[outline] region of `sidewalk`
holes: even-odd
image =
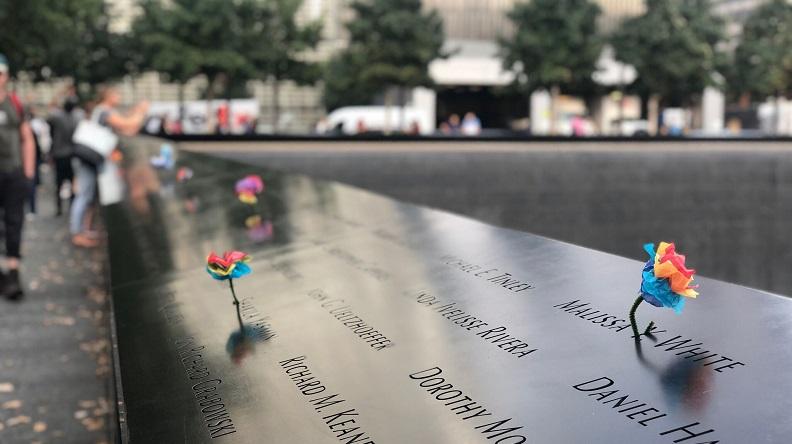
[[[22,274],[27,296],[20,302],[10,302],[0,297],[0,444],[30,443],[73,443],[78,444],[109,443],[109,429],[112,425],[111,370],[109,351],[104,245],[94,250],[77,250],[70,245],[66,215],[55,218],[52,176],[51,172],[43,174],[38,194],[38,213],[35,218],[26,220],[23,247],[24,262]]]

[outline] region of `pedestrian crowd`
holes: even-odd
[[[77,248],[95,248],[100,244],[99,235],[95,229],[97,192],[97,179],[104,171],[105,162],[111,162],[112,151],[118,148],[117,135],[133,135],[139,132],[144,123],[149,104],[143,101],[124,113],[120,110],[121,94],[114,86],[99,87],[96,96],[89,100],[81,100],[73,86],[68,87],[54,98],[46,110],[34,109],[18,97],[10,87],[11,73],[8,59],[0,53],[0,215],[0,234],[4,239],[4,262],[0,264],[0,294],[7,299],[18,300],[24,296],[24,286],[20,276],[22,253],[22,232],[25,221],[38,217],[36,190],[41,181],[41,172],[45,169],[54,170],[55,218],[68,214],[68,223],[72,244]],[[98,146],[109,144],[110,151],[105,151]]]

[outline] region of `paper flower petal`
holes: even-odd
[[[206,271],[210,274],[211,277],[217,280],[227,280],[242,277],[250,273],[251,269],[247,264],[251,258],[246,253],[238,251],[229,251],[224,253],[223,257],[218,256],[214,253],[210,253],[207,259]]]
[[[685,257],[676,252],[674,243],[661,242],[655,251],[654,244],[645,244],[644,249],[650,256],[643,269],[640,293],[644,300],[655,306],[671,308],[680,314],[685,302],[685,297],[694,298],[699,294],[690,286],[695,270],[685,267]]]

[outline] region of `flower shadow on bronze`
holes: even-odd
[[[636,354],[640,363],[658,376],[658,380],[661,386],[668,406],[676,409],[681,405],[685,410],[695,413],[703,413],[707,406],[713,388],[712,379],[713,373],[712,369],[695,362],[684,359],[677,359],[665,368],[661,368],[648,360],[644,355],[640,341],[635,341]]]
[[[266,341],[272,337],[271,333],[266,327],[250,325],[243,322],[240,305],[235,305],[238,323],[238,329],[235,329],[229,336],[226,345],[226,351],[233,363],[237,365],[241,365],[245,359],[254,353],[258,343]]]

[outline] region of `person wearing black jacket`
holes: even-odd
[[[72,160],[74,149],[72,138],[78,122],[75,111],[78,102],[76,97],[68,97],[64,102],[63,107],[51,115],[47,120],[50,127],[52,143],[50,152],[55,168],[55,184],[56,216],[60,216],[62,212],[62,199],[60,193],[64,185],[68,180],[71,190],[69,194],[71,202],[74,194]]]

